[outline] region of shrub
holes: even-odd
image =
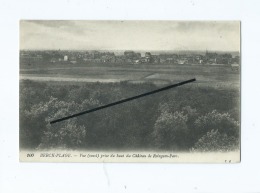
[[[237,150],[239,149],[239,139],[235,137],[231,136],[226,135],[228,134],[222,133],[222,134],[217,130],[212,130],[208,132],[206,132],[208,133],[201,137],[191,150],[191,151],[202,152],[225,152]]]
[[[204,136],[209,132],[218,130],[220,136],[235,137],[237,140],[239,136],[239,123],[235,120],[240,111],[237,107],[238,95],[237,91],[222,91],[211,88],[205,89],[198,87],[182,87],[153,95],[72,119],[55,124],[49,125],[49,121],[90,109],[132,96],[156,89],[158,87],[153,84],[147,83],[143,84],[119,83],[66,83],[62,82],[42,83],[31,81],[21,81],[20,85],[20,143],[21,147],[30,148],[53,148],[57,147],[76,148],[92,148],[105,150],[118,149],[152,149],[159,148],[165,150],[188,150],[192,147]]]
[[[161,114],[157,120],[155,124],[155,128],[154,133],[155,142],[159,148],[165,149],[180,150],[184,148],[185,146],[185,135],[186,137],[188,131],[187,128],[186,121],[187,123],[187,116],[185,115],[181,112],[170,113],[166,111]]]
[[[61,148],[72,149],[84,147],[84,145],[86,137],[86,130],[84,126],[79,126],[75,123],[75,119],[67,121],[57,128],[57,127],[50,125],[47,126],[47,131],[44,132],[44,137],[43,135],[42,141],[39,146],[40,149],[45,148]]]
[[[219,130],[217,131],[221,134],[225,134],[230,137],[231,136],[237,138],[239,137],[239,125],[238,121],[236,121],[228,114],[230,113],[220,113],[215,110],[213,110],[213,111],[203,116],[201,116],[195,121],[195,125],[196,133],[198,137],[199,138],[206,133],[212,130]]]

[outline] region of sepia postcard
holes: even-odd
[[[20,161],[25,162],[148,162],[171,163],[240,163],[240,140],[241,136],[240,121],[240,75],[241,71],[240,32],[240,21],[127,21],[112,20],[106,21],[76,20],[20,20],[20,67],[19,82],[20,86],[19,101],[19,119],[20,123],[19,136]]]

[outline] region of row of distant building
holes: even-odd
[[[86,51],[20,51],[20,60],[22,63],[26,63],[30,65],[37,62],[63,63],[70,63],[74,64],[79,63],[118,63],[125,64],[123,63],[134,64],[168,64],[191,65],[228,65],[239,66],[240,62],[240,56],[233,56],[229,53],[222,53],[210,52],[206,51],[204,55],[202,54],[179,54],[169,53],[159,54],[155,55],[150,52],[146,52],[142,55],[141,53],[132,51],[126,51],[122,54],[118,55],[115,55],[114,52],[87,51]]]

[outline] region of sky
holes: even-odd
[[[105,21],[49,20],[20,20],[20,49],[24,50],[54,50],[58,49],[65,50],[163,50],[194,50],[231,51],[240,51],[240,22],[236,21]]]

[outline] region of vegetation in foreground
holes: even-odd
[[[220,90],[213,88],[205,88],[189,86],[185,86],[159,93],[140,99],[102,110],[65,121],[50,125],[49,121],[116,101],[125,98],[153,90],[158,88],[153,84],[148,83],[138,84],[133,84],[124,82],[116,83],[100,83],[68,84],[64,83],[54,84],[48,84],[40,82],[26,81],[20,81],[20,148],[37,149],[48,149],[55,148],[78,149],[123,150],[147,150],[194,151],[219,151],[223,152],[239,149],[240,130],[239,115],[239,91],[230,89]]]

